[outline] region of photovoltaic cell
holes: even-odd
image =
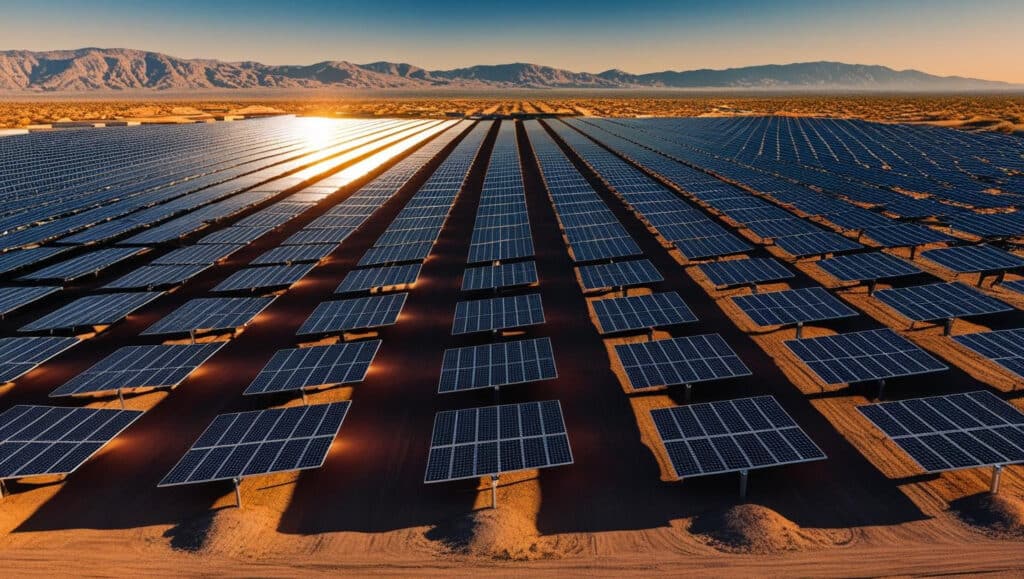
[[[134,311],[160,296],[164,292],[135,292],[133,293],[115,293],[84,296],[35,321],[20,328],[20,332],[66,329],[72,330],[80,327],[108,325],[123,319]]]
[[[250,291],[261,289],[288,287],[299,281],[314,268],[316,264],[310,263],[299,263],[290,265],[275,265],[244,268],[235,272],[212,289],[213,292]]]
[[[349,272],[336,289],[334,293],[347,293],[382,289],[390,287],[409,286],[416,283],[421,269],[421,264],[407,264],[405,265],[387,266],[354,270]]]
[[[332,253],[339,246],[330,244],[312,244],[310,245],[288,245],[272,248],[250,262],[250,265],[288,264],[306,262],[318,262]]]
[[[542,401],[440,412],[436,414],[424,483],[432,483],[499,475],[504,473],[572,464],[573,459],[559,401]]]
[[[820,268],[830,275],[841,281],[859,281],[876,280],[901,277],[919,274],[921,270],[914,265],[902,259],[880,251],[837,256],[821,260],[816,263]]]
[[[744,471],[781,465],[822,460],[827,457],[785,411],[771,395],[749,398],[655,409],[651,411],[651,415],[670,460],[677,478]]]
[[[506,263],[495,266],[486,266],[467,268],[464,272],[461,291],[469,291],[529,285],[537,283],[538,277],[535,261],[526,261],[524,262]]]
[[[727,287],[768,282],[794,278],[793,273],[779,262],[770,258],[751,258],[730,260],[701,264],[697,266],[716,287]]]
[[[637,260],[582,266],[577,269],[584,291],[609,288],[625,287],[655,283],[665,280],[652,263],[646,259]]]
[[[544,323],[544,316],[540,294],[527,294],[527,295],[503,297],[457,302],[452,332],[453,335],[520,327],[540,324]]]
[[[171,251],[164,255],[153,260],[152,265],[211,265],[228,257],[245,246],[240,244],[210,244],[208,245],[195,245],[179,248]]]
[[[180,285],[207,269],[210,265],[146,265],[134,270],[118,279],[103,286],[106,289],[132,289],[141,288],[152,289]]]
[[[958,246],[929,250],[922,252],[922,256],[954,272],[963,273],[1008,270],[1024,267],[1024,259],[1010,253],[988,245],[979,245],[975,246]]]
[[[183,457],[159,483],[161,487],[221,480],[241,479],[250,476],[315,468],[321,467],[351,404],[346,401],[336,403],[302,406],[218,415]]]
[[[232,330],[246,325],[274,301],[274,297],[226,297],[222,298],[196,298],[184,304],[142,332],[143,335],[153,335],[183,333],[212,330]]]
[[[0,288],[0,318],[27,305],[60,291],[63,288],[50,286],[34,286],[32,287],[4,287]]]
[[[397,293],[380,296],[374,296],[324,302],[320,304],[298,330],[297,335],[312,335],[375,328],[394,324],[400,314],[408,293]]]
[[[1009,329],[954,336],[953,339],[962,345],[991,360],[1020,377],[1024,379],[1024,329]]]

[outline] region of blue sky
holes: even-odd
[[[611,68],[642,72],[825,60],[915,68],[930,72],[1024,82],[1024,36],[1019,27],[1024,18],[1024,0],[954,1],[947,0],[775,1],[589,1],[410,1],[402,0],[267,2],[261,0],[209,2],[192,1],[20,0],[5,7],[0,27],[0,49],[42,50],[88,46],[142,48],[189,58],[249,59],[272,64],[305,64],[334,58],[362,63],[378,60],[404,61],[431,69],[522,61],[593,72]]]

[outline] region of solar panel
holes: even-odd
[[[126,317],[134,311],[160,296],[164,292],[135,292],[133,293],[117,293],[93,295],[82,297],[37,320],[22,327],[19,331],[33,331],[67,329],[71,330],[82,327],[107,325],[112,324]]]
[[[875,297],[909,319],[916,321],[929,321],[1012,311],[1012,307],[1000,301],[985,295],[959,282],[951,282],[881,290],[875,293]]]
[[[408,293],[398,293],[388,295],[364,297],[320,303],[299,329],[297,335],[312,335],[374,328],[395,324],[401,312]]]
[[[4,287],[0,288],[0,318],[31,303],[35,302],[47,296],[60,291],[63,288],[48,286],[37,286],[33,287]]]
[[[246,325],[274,301],[275,297],[225,297],[221,298],[198,298],[190,300],[142,332],[142,335],[154,335],[196,332],[210,330],[232,330]]]
[[[78,343],[79,339],[70,337],[8,337],[0,339],[0,384],[11,382],[22,376],[41,364]]]
[[[921,273],[920,269],[907,261],[883,252],[882,251],[837,256],[821,260],[816,263],[820,268],[830,275],[841,281],[856,281],[875,280],[908,276]]]
[[[381,340],[364,341],[303,348],[278,350],[242,394],[247,395],[300,390],[311,387],[362,382],[381,344]]]
[[[1024,294],[1024,280],[1018,280],[1014,281],[1001,283],[999,286],[1015,292]]]
[[[421,269],[421,264],[408,264],[404,265],[388,266],[354,270],[349,272],[336,289],[334,293],[348,293],[402,286],[410,286],[416,283]]]
[[[772,395],[654,409],[651,415],[677,478],[736,472],[781,465],[822,460],[827,457],[785,411]]]
[[[29,280],[58,280],[67,282],[98,272],[139,253],[140,248],[122,248],[117,247],[96,250],[52,265],[37,271],[25,275],[18,279]]]
[[[129,346],[120,348],[84,372],[76,376],[50,393],[50,397],[57,397],[136,389],[174,388],[218,351],[226,342],[215,342],[202,344],[180,345],[155,345]]]
[[[716,258],[751,251],[752,246],[731,234],[725,233],[719,235],[682,239],[669,239],[683,256],[689,260]]]
[[[17,250],[0,253],[0,274],[11,272],[34,264],[67,251],[71,248],[65,247],[36,247],[34,248]]]
[[[633,330],[643,330],[697,321],[698,320],[676,291],[598,300],[592,302],[602,334]]]
[[[739,259],[701,264],[697,266],[705,276],[717,287],[727,287],[775,281],[793,278],[794,274],[779,262],[771,258],[753,258],[749,259]]]
[[[218,415],[182,458],[159,483],[160,487],[224,480],[240,479],[249,476],[316,468],[322,465],[352,402],[345,401],[333,403]]]
[[[954,272],[963,273],[1008,270],[1024,267],[1024,259],[1010,253],[988,245],[979,245],[975,246],[959,246],[928,250],[923,252],[923,256]]]
[[[982,356],[991,360],[1020,377],[1024,379],[1024,329],[1009,329],[995,331],[953,336],[954,340]]]
[[[433,242],[423,242],[402,245],[371,247],[363,256],[358,263],[358,267],[374,265],[381,265],[425,260],[433,246]]]
[[[356,229],[355,227],[338,227],[334,228],[312,229],[305,229],[298,231],[282,242],[282,245],[298,245],[321,244],[336,246],[346,240]]]
[[[167,265],[212,264],[222,260],[241,249],[245,245],[219,244],[211,244],[207,245],[196,245],[179,248],[157,258],[152,261],[152,265]]]
[[[903,377],[947,370],[945,365],[917,346],[889,329],[878,329],[827,336],[786,341],[785,345],[818,376],[821,381],[828,385]]]
[[[540,293],[512,296],[457,302],[452,332],[453,335],[487,331],[495,331],[545,323]]]
[[[306,262],[318,262],[325,258],[337,249],[338,245],[328,244],[313,244],[309,245],[288,245],[272,248],[250,262],[250,265],[288,264]]]
[[[953,241],[954,239],[930,228],[914,224],[901,224],[888,227],[866,229],[863,234],[884,247],[909,247],[947,241]]]
[[[197,244],[248,244],[269,232],[274,228],[270,227],[228,227],[209,234],[198,240]]]
[[[70,408],[30,405],[17,405],[0,414],[0,479],[17,478],[45,475],[60,475],[72,473],[143,414],[139,411],[81,408]]]
[[[485,388],[495,388],[506,385],[518,384],[558,378],[550,338],[539,338],[450,349],[445,350],[438,392],[444,393]]]
[[[572,464],[573,459],[559,401],[544,401],[483,407],[441,412],[436,415],[424,482],[432,483],[490,476],[495,477],[502,473]]]
[[[486,266],[467,268],[464,272],[461,291],[469,291],[491,289],[537,284],[538,276],[535,261],[526,261],[524,262],[506,263],[495,266]]]
[[[653,264],[647,259],[582,266],[577,269],[584,291],[611,288],[621,288],[660,282],[665,280]]]
[[[626,373],[632,388],[637,390],[655,387],[695,383],[751,375],[750,371],[719,334],[704,334],[669,339],[616,345],[615,352]]]
[[[213,288],[212,292],[224,292],[245,290],[250,291],[261,289],[288,287],[299,281],[314,268],[316,264],[308,263],[300,263],[291,265],[275,265],[245,268],[237,271]]]
[[[858,410],[927,472],[935,472],[984,466],[995,466],[1024,461],[1024,414],[986,390],[964,393],[929,397],[859,406]]]
[[[858,312],[854,310],[822,288],[814,287],[735,297],[730,299],[758,326],[775,326],[836,319],[857,316]]]
[[[829,232],[819,232],[815,233],[779,237],[775,239],[775,244],[786,252],[795,257],[802,257],[857,250],[863,248],[862,245],[835,233]]]
[[[134,270],[118,279],[103,286],[106,289],[132,289],[141,288],[152,289],[180,285],[207,269],[210,265],[146,265]]]

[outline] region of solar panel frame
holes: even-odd
[[[143,411],[104,409],[72,408],[32,405],[17,405],[0,414],[0,446],[4,451],[0,458],[0,479],[21,478],[49,475],[66,475],[72,473],[133,423],[142,415]]]
[[[102,286],[105,289],[135,289],[144,288],[148,289],[163,288],[180,285],[206,270],[211,265],[147,265],[140,267],[117,279]]]
[[[920,274],[921,270],[909,262],[895,256],[880,251],[835,256],[818,261],[816,265],[833,277],[841,281],[867,281],[903,277]]]
[[[350,401],[253,411],[218,415],[179,461],[157,485],[163,487],[238,479],[253,476],[318,468],[322,466],[351,405]]]
[[[576,268],[583,291],[628,287],[662,282],[665,279],[649,259],[640,259],[639,260],[623,261],[604,264],[585,265]]]
[[[529,339],[448,349],[444,353],[438,388],[438,394],[490,388],[554,379],[558,376],[550,337]]]
[[[927,250],[922,252],[922,256],[956,273],[969,273],[1012,270],[1024,267],[1024,259],[1013,254],[993,247],[988,244],[969,246],[957,246]]]
[[[284,245],[272,248],[268,250],[248,263],[251,265],[268,265],[287,264],[307,262],[319,262],[325,259],[339,247],[339,245],[323,244],[312,244],[308,245]]]
[[[424,478],[426,484],[478,478],[486,476],[497,477],[506,473],[568,465],[574,462],[560,403],[556,400],[550,400],[440,412],[436,415]]]
[[[747,258],[699,264],[698,267],[714,286],[722,288],[783,280],[794,278],[795,274],[778,261],[772,258]]]
[[[9,287],[0,287],[0,319],[11,313],[21,308],[61,291],[62,287],[50,286],[24,286],[22,287],[13,286]]]
[[[337,294],[360,292],[364,291],[381,290],[391,287],[413,286],[418,280],[423,264],[414,263],[401,265],[375,267],[351,270],[333,292]]]
[[[742,472],[763,468],[825,460],[827,456],[785,411],[773,396],[759,396],[731,400],[652,409],[651,418],[655,425],[676,479],[734,472]]]
[[[249,267],[238,270],[223,280],[210,291],[215,293],[223,292],[264,290],[274,288],[289,287],[299,281],[309,273],[317,265],[314,263],[295,263],[295,264]]]
[[[953,340],[981,356],[994,362],[1020,378],[1024,379],[1024,329],[1018,328],[975,333],[953,336]]]
[[[120,348],[81,373],[67,381],[49,394],[50,398],[142,389],[173,389],[213,356],[225,345],[224,341],[198,344],[178,345],[139,345]]]
[[[464,269],[461,291],[470,291],[487,290],[532,285],[538,282],[539,278],[535,262],[531,261],[505,263],[495,266],[488,265],[468,268]]]

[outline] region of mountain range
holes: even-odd
[[[0,51],[0,91],[65,92],[149,89],[154,90],[310,88],[380,89],[477,88],[603,88],[750,89],[940,91],[994,90],[1020,88],[1009,83],[952,76],[937,76],[914,70],[899,71],[884,66],[821,62],[755,66],[718,70],[668,71],[636,75],[616,69],[594,74],[525,63],[474,66],[449,70],[427,70],[410,64],[386,62],[359,64],[341,60],[304,65],[267,65],[252,61],[230,62],[207,59],[183,59],[160,53],[130,49],[81,48],[83,49],[38,52],[18,50]]]

